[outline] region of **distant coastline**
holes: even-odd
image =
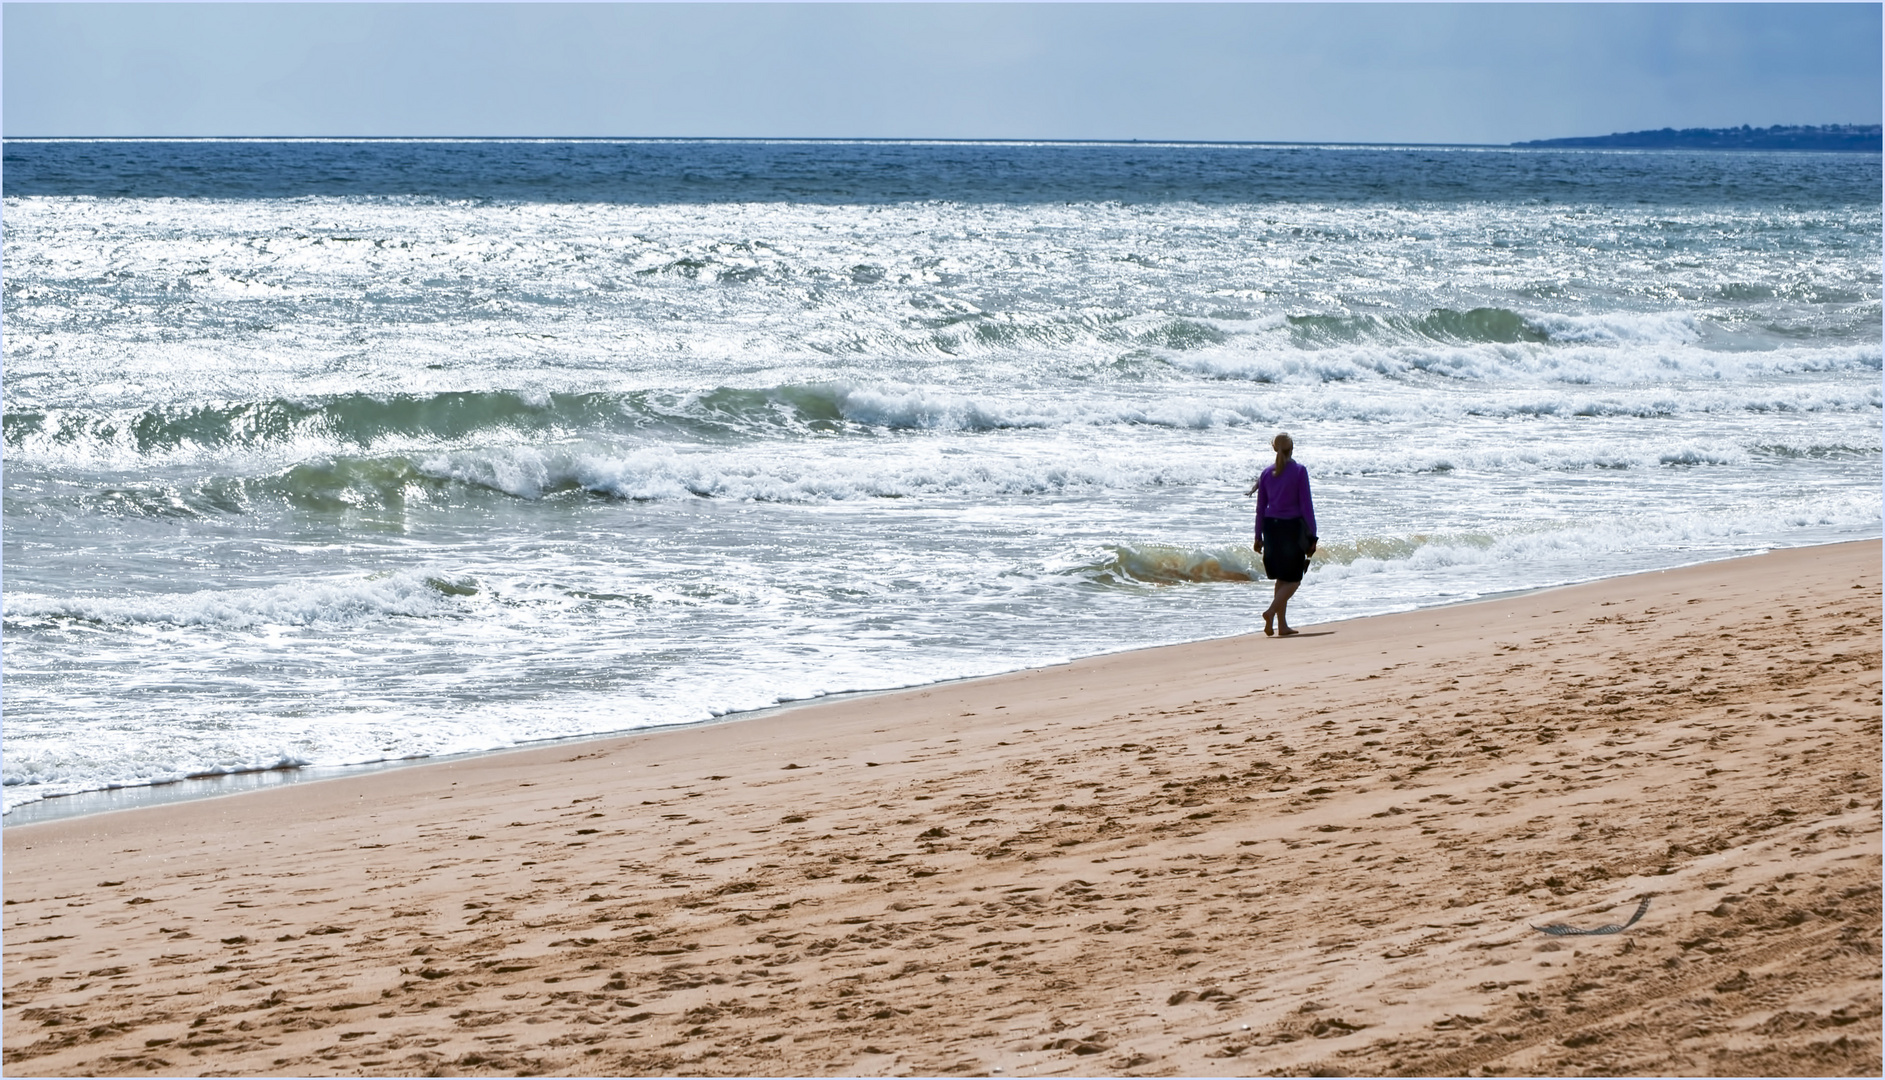
[[[1881,125],[1822,125],[1754,127],[1659,129],[1597,136],[1536,140],[1510,144],[1515,147],[1536,148],[1636,148],[1828,151],[1877,153],[1881,151]]]

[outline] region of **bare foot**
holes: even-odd
[[[1300,632],[1285,625],[1278,627],[1277,635],[1282,637],[1295,636]]]
[[[1273,612],[1267,611],[1264,614],[1264,632],[1266,636],[1273,636],[1275,632],[1273,625],[1273,621],[1275,617]]]

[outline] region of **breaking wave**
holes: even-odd
[[[456,613],[455,601],[479,593],[477,581],[461,576],[402,571],[358,580],[290,584],[257,589],[212,590],[161,595],[66,597],[8,593],[5,599],[5,622],[17,628],[63,620],[114,626],[139,625],[244,628],[271,626],[355,625],[392,617],[434,617]]]
[[[1129,583],[1163,585],[1216,582],[1245,582],[1263,579],[1260,559],[1250,547],[1224,546],[1207,549],[1152,543],[1122,543],[1107,546],[1105,555],[1091,562],[1068,569],[1063,573],[1084,578],[1100,586]]]
[[[1880,388],[1779,387],[1767,382],[1733,385],[1708,377],[1702,387],[1675,390],[1650,377],[1651,360],[1641,359],[1643,387],[1497,386],[1477,396],[1372,393],[1367,387],[1340,388],[1362,377],[1433,375],[1468,378],[1488,359],[1475,353],[1331,351],[1289,356],[1199,355],[1184,365],[1225,379],[1322,385],[1265,388],[1232,395],[1175,389],[1162,394],[987,395],[899,385],[787,384],[758,388],[531,395],[500,391],[377,396],[357,394],[312,401],[279,399],[124,409],[15,408],[0,420],[6,452],[17,461],[59,461],[84,466],[129,467],[250,455],[307,460],[333,455],[499,445],[524,446],[599,439],[682,446],[722,446],[758,439],[803,439],[913,431],[976,432],[1139,426],[1191,431],[1322,420],[1441,420],[1460,417],[1601,416],[1667,417],[1690,414],[1847,412],[1880,408]],[[1876,346],[1844,349],[1743,354],[1695,353],[1685,374],[1767,374],[1880,368]],[[1597,365],[1614,377],[1622,359],[1605,356],[1556,356],[1546,366],[1561,384],[1588,384]]]

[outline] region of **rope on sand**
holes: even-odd
[[[1653,894],[1648,894],[1643,897],[1635,912],[1628,921],[1620,925],[1611,924],[1591,929],[1578,929],[1563,923],[1556,923],[1532,928],[1550,936],[1583,935],[1606,935],[1620,933],[1641,920],[1649,908]]]

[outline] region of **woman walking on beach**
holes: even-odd
[[[1317,545],[1315,518],[1306,468],[1293,460],[1293,440],[1288,433],[1278,433],[1271,444],[1276,454],[1275,462],[1265,469],[1245,495],[1257,494],[1254,549],[1262,556],[1265,574],[1275,582],[1273,600],[1263,614],[1265,635],[1293,636],[1298,632],[1287,624],[1286,611],[1288,600],[1297,590]]]

